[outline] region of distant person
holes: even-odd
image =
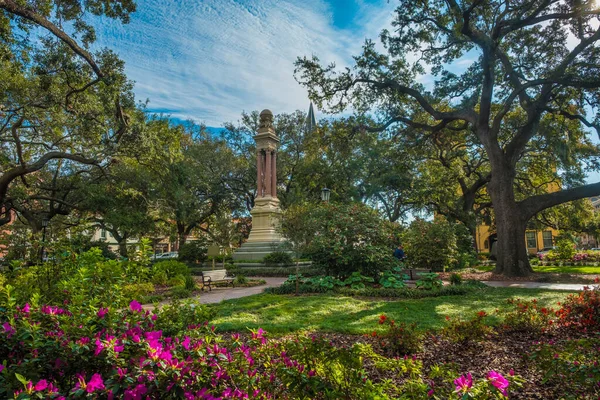
[[[394,258],[395,256],[398,260],[403,261],[405,257],[405,253],[401,244],[400,243],[396,249],[395,248],[394,254]]]

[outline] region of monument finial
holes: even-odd
[[[273,114],[270,110],[266,109],[260,113],[260,123],[259,128],[273,128]]]

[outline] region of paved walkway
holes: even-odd
[[[582,291],[585,286],[591,287],[591,284],[576,284],[554,283],[530,282],[522,282],[500,281],[482,281],[486,284],[493,287],[525,288],[534,289],[566,290],[571,291]]]
[[[235,299],[262,293],[265,288],[280,286],[288,278],[280,277],[251,277],[252,280],[265,280],[267,284],[251,287],[240,287],[236,288],[226,287],[219,287],[215,288],[211,291],[206,291],[195,297],[190,298],[205,304],[219,303],[224,300]],[[144,304],[143,309],[151,311],[155,308],[153,304]],[[165,304],[170,304],[170,299],[159,303],[159,307]]]

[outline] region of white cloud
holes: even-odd
[[[183,119],[189,118],[215,126],[238,118],[241,112],[269,108],[276,113],[308,108],[307,92],[293,79],[295,57],[316,54],[325,62],[335,62],[339,65],[352,64],[351,56],[357,54],[366,37],[376,39],[382,27],[389,26],[393,5],[384,2],[376,7],[360,2],[357,19],[358,28],[351,31],[333,27],[332,8],[322,0],[293,1],[261,0],[184,0],[176,2],[165,0],[146,0],[138,2],[138,11],[127,26],[103,19],[98,32],[98,43],[115,49],[126,62],[126,70],[130,78],[136,81],[136,94],[141,99],[150,98],[150,109],[166,111],[175,117]]]

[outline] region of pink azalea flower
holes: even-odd
[[[96,373],[95,373],[90,380],[86,387],[86,392],[88,393],[92,393],[97,390],[104,390],[105,388],[103,380],[100,374]]]
[[[108,312],[108,308],[100,308],[97,313],[97,316],[100,318],[104,318],[105,316]]]
[[[37,391],[41,391],[45,390],[48,386],[48,384],[46,380],[40,380],[35,386],[35,390]]]
[[[6,322],[2,325],[8,337],[9,338],[15,334],[16,332],[16,330],[7,322]]]
[[[470,373],[465,374],[467,375],[463,375],[453,381],[456,387],[456,392],[460,392],[467,393],[470,389],[472,386],[473,382],[472,377]]]
[[[29,313],[30,311],[30,305],[27,303],[26,303],[22,310],[25,313]]]
[[[0,364],[0,374],[4,369],[5,368],[3,364]]]
[[[94,355],[97,356],[101,353],[104,347],[104,346],[99,339],[96,339],[95,344],[96,348],[95,349]]]
[[[131,311],[134,312],[141,312],[142,310],[141,304],[135,300],[133,300],[130,304],[129,306]]]
[[[189,336],[186,336],[184,341],[181,344],[184,349],[189,350],[190,348],[190,342],[191,340]]]
[[[488,373],[487,377],[491,384],[499,390],[502,395],[507,396],[508,396],[507,389],[509,385],[509,381],[505,379],[502,374],[501,374],[493,370]]]

